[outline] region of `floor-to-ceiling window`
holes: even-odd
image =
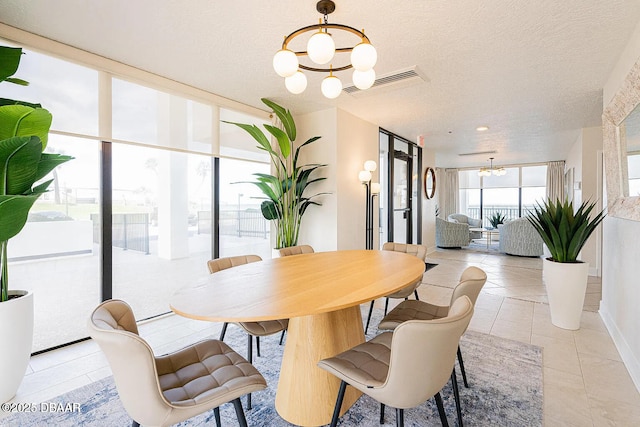
[[[2,83],[1,97],[43,104],[53,115],[52,129],[59,132],[49,135],[46,151],[70,155],[76,158],[57,168],[47,179],[54,179],[49,192],[40,197],[32,209],[23,231],[8,243],[10,289],[30,289],[34,291],[34,352],[86,336],[85,324],[78,319],[86,319],[92,309],[100,300],[100,247],[94,243],[91,216],[99,211],[99,142],[89,138],[98,134],[98,71],[35,52],[27,52],[22,58],[17,76],[30,82],[29,87]]]
[[[11,289],[34,289],[35,315],[34,352],[86,337],[86,321],[91,311],[106,295],[124,299],[132,305],[138,319],[147,318],[169,311],[168,301],[173,292],[207,274],[206,261],[214,257],[248,253],[271,257],[269,224],[260,214],[260,191],[250,183],[254,173],[270,173],[269,159],[243,130],[220,121],[235,121],[260,125],[268,120],[266,114],[241,113],[207,100],[206,94],[196,100],[188,87],[184,94],[169,81],[164,88],[153,75],[147,85],[136,70],[134,79],[74,63],[26,49],[16,77],[29,81],[30,87],[3,84],[1,97],[40,103],[52,113],[53,121],[47,151],[71,155],[75,159],[55,169],[50,192],[42,196],[33,208],[25,230],[9,243]],[[107,203],[110,211],[109,219],[100,215]],[[103,233],[107,223],[110,229],[104,242]]]
[[[479,169],[467,169],[459,171],[459,211],[473,218],[482,218],[484,227],[491,226],[490,220],[494,215],[499,214],[508,220],[527,215],[530,210],[545,198],[547,165],[523,165],[516,167],[509,167],[505,169],[506,173],[502,175],[478,176]]]

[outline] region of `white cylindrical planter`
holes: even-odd
[[[28,366],[32,349],[34,316],[33,293],[29,291],[15,291],[9,291],[9,295],[22,295],[18,298],[13,298],[0,303],[0,336],[3,343],[0,353],[0,402],[4,403],[13,398],[20,385]]]
[[[576,330],[580,327],[582,313],[588,278],[589,264],[584,262],[568,263],[560,263],[544,259],[543,262],[543,281],[545,285],[549,302],[552,324],[563,329]]]

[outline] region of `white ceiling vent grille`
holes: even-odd
[[[364,90],[359,90],[355,85],[344,86],[343,91],[352,95],[363,95],[369,91],[385,87],[397,86],[398,88],[420,83],[429,82],[429,79],[415,66],[412,67],[395,71],[394,72],[379,76],[374,82],[371,88]]]
[[[461,153],[457,155],[459,156],[472,156],[484,154],[493,154],[497,152],[496,150],[489,150],[487,151],[481,151],[475,152]]]

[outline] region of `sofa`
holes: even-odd
[[[543,255],[543,240],[525,216],[505,223],[499,226],[500,236],[499,247],[499,251],[510,255],[525,256],[539,256]]]
[[[454,222],[467,224],[469,228],[482,228],[482,220],[478,219],[472,218],[464,214],[455,213],[451,214],[447,218],[449,222]],[[481,232],[470,232],[470,239],[480,239],[483,237]]]
[[[442,248],[459,248],[463,246],[468,246],[471,241],[468,224],[446,221],[442,218],[436,217],[436,246]]]

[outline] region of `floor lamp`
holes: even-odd
[[[379,194],[380,188],[380,183],[371,183],[372,176],[372,172],[376,170],[377,166],[376,162],[372,160],[369,160],[364,163],[364,170],[359,172],[359,181],[365,186],[366,194],[366,212],[365,216],[366,220],[365,233],[365,249],[373,249],[373,221],[374,201],[374,197]]]

